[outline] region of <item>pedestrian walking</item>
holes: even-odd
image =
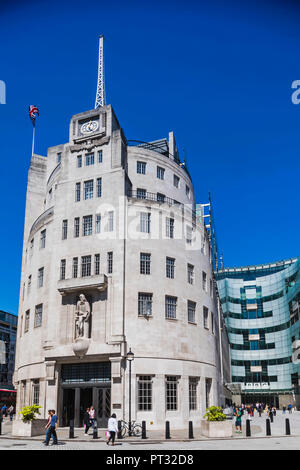
[[[90,427],[90,416],[89,411],[90,413],[90,408],[87,408],[84,414],[83,420],[84,422],[85,434],[87,434]]]
[[[10,419],[11,422],[13,419],[14,412],[14,408],[12,404],[8,409],[8,412]]]
[[[112,446],[114,446],[116,433],[118,432],[118,425],[115,412],[113,413],[109,419],[108,422],[108,430],[109,435],[108,437],[107,444],[108,446],[110,441],[112,442]]]
[[[236,408],[235,414],[236,418],[235,424],[236,428],[236,433],[242,433],[242,412],[241,408]]]
[[[282,409],[282,413],[285,414],[286,412],[286,406],[283,406]]]
[[[2,416],[7,417],[7,406],[4,404],[1,409],[2,411]]]
[[[47,435],[50,425],[51,417],[51,410],[48,410],[48,418],[47,423],[45,427],[46,430],[45,439],[43,442],[44,444],[46,443]]]
[[[93,406],[91,404],[89,411],[90,423],[90,427],[94,427],[95,419],[95,410]]]
[[[288,408],[289,414],[293,413],[292,412],[292,405],[290,404],[289,403]]]
[[[46,441],[44,445],[48,447],[51,436],[53,437],[53,444],[51,445],[56,445],[58,444],[57,437],[56,428],[57,430],[57,416],[55,412],[55,410],[50,410],[51,416],[50,422],[49,426],[48,431],[46,434]]]

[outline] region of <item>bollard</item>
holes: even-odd
[[[146,439],[146,421],[142,421],[142,439]]]
[[[247,437],[251,437],[251,432],[250,421],[248,418],[246,421],[246,435]]]
[[[271,431],[270,420],[268,417],[266,420],[266,434],[267,436],[271,436]]]
[[[193,430],[193,422],[191,421],[189,421],[189,439],[194,439]]]
[[[166,439],[170,439],[171,438],[170,433],[170,425],[169,421],[166,421],[165,428],[165,437]]]
[[[97,422],[95,419],[93,430],[93,439],[98,439],[98,433]]]
[[[290,435],[291,434],[290,427],[290,423],[288,418],[286,418],[286,435]]]
[[[69,435],[70,440],[72,438],[74,438],[74,420],[70,420]]]
[[[118,440],[123,438],[122,435],[121,426],[121,422],[122,421],[118,420],[118,431],[117,436]]]
[[[270,411],[269,416],[271,423],[273,423],[273,413],[271,412]]]

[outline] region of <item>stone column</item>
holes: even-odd
[[[164,425],[166,418],[165,392],[165,376],[162,374],[158,374],[153,377],[153,405],[154,425],[155,427],[159,426],[164,429]]]
[[[77,387],[75,389],[75,402],[74,419],[74,423],[75,427],[79,427],[80,425],[80,389],[81,388]]]

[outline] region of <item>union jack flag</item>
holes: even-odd
[[[39,116],[39,111],[37,107],[33,105],[30,105],[29,108],[29,116],[34,126],[35,124],[36,115],[37,116]]]

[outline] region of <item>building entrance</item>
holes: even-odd
[[[262,393],[258,394],[255,393],[251,394],[243,394],[241,395],[241,399],[242,403],[247,405],[259,403],[263,403],[264,405],[275,406],[278,410],[279,406],[279,399],[277,395],[275,395],[264,393]]]

